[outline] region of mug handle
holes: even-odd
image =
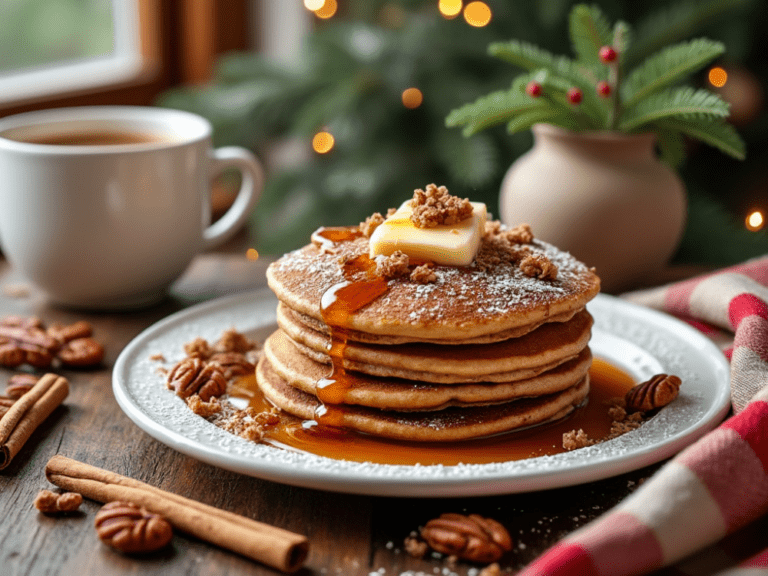
[[[209,249],[217,246],[232,237],[248,218],[251,212],[261,195],[264,182],[264,172],[261,164],[255,156],[247,149],[235,146],[229,146],[212,150],[210,154],[212,175],[219,174],[226,169],[232,167],[239,169],[242,175],[242,183],[234,202],[221,218],[204,230],[203,237],[203,250]]]

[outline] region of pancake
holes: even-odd
[[[389,280],[387,292],[350,316],[345,328],[369,334],[423,341],[451,342],[484,337],[547,321],[583,308],[599,291],[599,279],[590,269],[567,253],[539,240],[534,240],[526,246],[532,254],[545,257],[558,268],[557,278],[545,280],[527,276],[514,262],[502,261],[489,269],[482,269],[474,264],[466,267],[434,266],[437,282],[425,284],[410,281],[407,277]],[[311,244],[285,255],[268,267],[267,276],[269,285],[279,300],[293,310],[322,322],[321,298],[332,286],[355,279],[344,276],[338,261],[368,253],[368,238],[359,237],[348,241],[334,243],[331,250]]]
[[[383,377],[395,377],[439,383],[505,381],[528,377],[536,373],[574,357],[587,346],[593,321],[587,310],[582,310],[566,323],[547,323],[522,337],[489,344],[476,344],[457,347],[426,343],[418,343],[382,346],[351,342],[346,342],[342,364],[345,368]],[[326,351],[330,349],[330,338],[305,326],[297,325],[278,312],[278,325],[297,345],[300,350],[315,361],[330,364],[332,360]]]
[[[590,377],[586,376],[575,385],[563,391],[534,398],[527,398],[499,404],[471,407],[451,407],[437,411],[400,412],[379,410],[358,406],[326,407],[328,416],[333,419],[334,425],[382,437],[401,440],[439,442],[465,440],[505,432],[559,419],[567,415],[587,397]],[[316,397],[291,386],[274,371],[266,358],[262,357],[257,366],[257,377],[261,389],[267,399],[282,410],[306,420],[312,420],[320,404]]]
[[[385,345],[394,345],[414,342],[431,343],[450,345],[485,344],[520,337],[534,330],[546,322],[565,322],[571,319],[581,309],[575,309],[558,315],[553,315],[544,320],[527,325],[480,336],[472,338],[447,340],[432,339],[423,337],[417,338],[401,336],[393,336],[381,334],[369,334],[355,330],[345,329],[345,335],[348,340],[365,343]],[[278,324],[281,318],[286,322],[296,325],[301,325],[330,337],[330,331],[325,322],[316,319],[308,315],[297,312],[280,302],[277,309]]]
[[[576,358],[564,363],[540,376],[513,382],[469,384],[440,385],[389,378],[378,378],[355,373],[353,383],[344,393],[343,403],[397,411],[439,410],[447,407],[498,403],[524,397],[533,397],[561,391],[574,385],[586,375],[592,362],[589,348],[585,348]],[[288,384],[309,394],[315,395],[317,382],[329,375],[329,366],[314,361],[299,352],[284,333],[278,330],[267,339],[263,349],[266,361],[271,369]]]

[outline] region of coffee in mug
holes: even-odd
[[[27,113],[0,119],[0,246],[11,264],[57,304],[94,309],[131,308],[160,301],[172,282],[180,276],[196,254],[231,237],[248,218],[261,192],[263,177],[261,165],[251,152],[239,147],[212,148],[210,122],[199,116],[183,111],[150,107],[103,106],[59,109]],[[211,225],[210,184],[213,177],[227,168],[237,168],[243,175],[241,188],[232,206],[220,219]]]

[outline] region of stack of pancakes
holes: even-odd
[[[256,379],[266,398],[283,410],[306,420],[320,419],[317,414],[332,414],[328,419],[333,425],[388,438],[422,441],[451,441],[485,436],[559,419],[583,402],[588,394],[591,354],[588,345],[592,320],[584,305],[599,292],[599,278],[581,262],[550,245],[535,239],[526,249],[546,257],[559,268],[555,279],[528,277],[514,261],[500,261],[490,268],[434,266],[437,280],[423,285],[405,277],[387,280],[384,293],[346,318],[344,326],[329,327],[324,321],[322,309],[339,286],[353,287],[369,277],[345,274],[340,263],[368,253],[368,239],[350,229],[349,238],[336,242],[318,241],[286,255],[271,265],[266,276],[279,301],[277,313],[278,329],[266,340]]]

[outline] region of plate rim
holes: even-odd
[[[685,432],[661,442],[633,450],[631,454],[620,457],[600,457],[572,466],[560,473],[549,470],[524,470],[513,476],[493,464],[424,465],[420,468],[439,468],[446,473],[436,476],[409,478],[405,475],[389,474],[370,475],[369,469],[353,477],[340,472],[332,465],[321,467],[301,466],[287,471],[283,463],[216,451],[215,447],[199,443],[155,420],[134,403],[128,392],[127,376],[131,359],[143,345],[181,323],[240,305],[264,299],[277,303],[277,299],[268,287],[213,299],[185,308],[157,321],[137,334],[120,353],[113,368],[112,387],[117,402],[123,412],[141,429],[155,439],[173,449],[203,462],[242,474],[286,484],[329,491],[381,496],[420,497],[482,496],[535,491],[569,486],[608,478],[655,463],[670,457],[718,425],[730,408],[728,381],[729,365],[724,355],[711,340],[684,322],[667,314],[611,296],[600,294],[594,299],[592,307],[617,306],[628,313],[693,338],[705,352],[717,352],[710,360],[724,371],[725,379],[706,414]],[[379,469],[409,469],[414,467],[401,465],[361,464]],[[475,467],[482,473],[469,476],[451,471],[464,471]],[[621,470],[605,474],[605,464]],[[320,456],[311,455],[331,464],[337,461]]]

